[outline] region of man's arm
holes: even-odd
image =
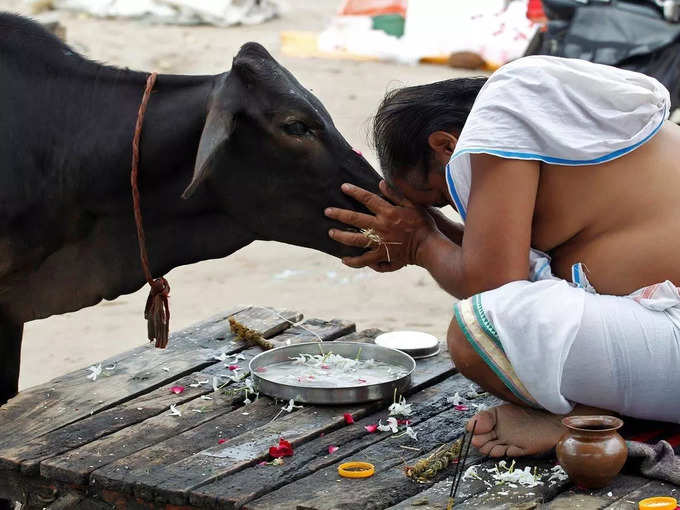
[[[499,287],[509,282],[528,279],[528,255],[530,250],[532,223],[539,176],[539,163],[532,161],[514,160],[481,154],[472,156],[472,179],[467,218],[461,248],[441,235],[432,232],[419,246],[415,263],[427,269],[443,289],[458,297],[468,297],[477,293]]]
[[[464,225],[451,220],[436,207],[429,207],[427,210],[434,220],[438,230],[454,243],[459,246],[463,243],[462,242],[464,231]]]

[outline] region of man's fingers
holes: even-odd
[[[396,268],[389,263],[385,261],[383,261],[376,264],[373,264],[369,266],[372,269],[377,272],[383,273],[396,271],[399,268]]]
[[[379,183],[379,187],[383,195],[389,199],[393,203],[396,205],[402,205],[405,200],[406,200],[404,196],[399,192],[391,187],[383,180]]]
[[[355,227],[363,229],[364,228],[375,228],[376,222],[375,217],[370,215],[353,211],[343,209],[331,208],[327,208],[325,211],[325,215],[330,218]]]
[[[367,207],[371,211],[377,214],[381,212],[392,205],[377,195],[354,185],[346,183],[341,186],[342,191]]]
[[[369,239],[364,234],[358,233],[348,232],[336,229],[331,229],[329,232],[329,237],[342,244],[349,246],[367,248],[376,246],[376,244]]]
[[[353,268],[361,268],[377,264],[385,258],[384,250],[374,250],[358,257],[347,257],[342,259],[342,262],[346,265]]]

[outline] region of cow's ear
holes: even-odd
[[[227,109],[213,107],[209,110],[200,140],[192,180],[182,195],[182,198],[186,199],[192,196],[197,188],[200,184],[210,172],[216,155],[219,151],[228,141],[234,129],[234,118],[233,113]]]

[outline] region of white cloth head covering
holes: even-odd
[[[449,192],[462,218],[466,220],[471,181],[470,154],[483,153],[511,159],[536,160],[559,165],[592,165],[616,159],[636,149],[654,136],[669,116],[670,98],[668,90],[654,78],[638,73],[576,59],[531,55],[507,64],[493,74],[480,91],[462,131],[446,171]],[[553,279],[549,256],[533,248],[530,253],[530,280]],[[594,293],[581,264],[575,264],[572,270],[574,284]]]
[[[462,131],[447,170],[449,188],[460,214],[465,219],[470,188],[470,153],[483,153],[514,159],[537,160],[560,165],[590,165],[609,161],[632,151],[650,139],[669,116],[670,98],[668,90],[654,78],[638,73],[576,59],[541,56],[531,56],[519,59],[504,66],[492,75],[480,91]]]

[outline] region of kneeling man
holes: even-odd
[[[656,80],[637,73],[577,60],[535,56],[509,63],[487,79],[458,79],[396,90],[386,96],[375,117],[374,138],[385,180],[380,186],[387,200],[356,187],[343,184],[343,190],[365,204],[375,215],[330,208],[325,215],[360,229],[373,229],[384,241],[360,257],[343,260],[347,265],[391,272],[409,263],[425,267],[445,291],[464,300],[456,303],[448,335],[449,351],[459,371],[508,403],[478,414],[471,420],[477,422],[473,445],[490,456],[518,456],[543,452],[553,447],[560,436],[562,414],[615,413],[645,419],[680,422],[680,215],[680,127],[668,121],[670,102],[668,91]],[[328,235],[346,245],[367,246],[366,235],[334,229]],[[464,226],[447,220],[436,207],[452,204],[464,221]]]

